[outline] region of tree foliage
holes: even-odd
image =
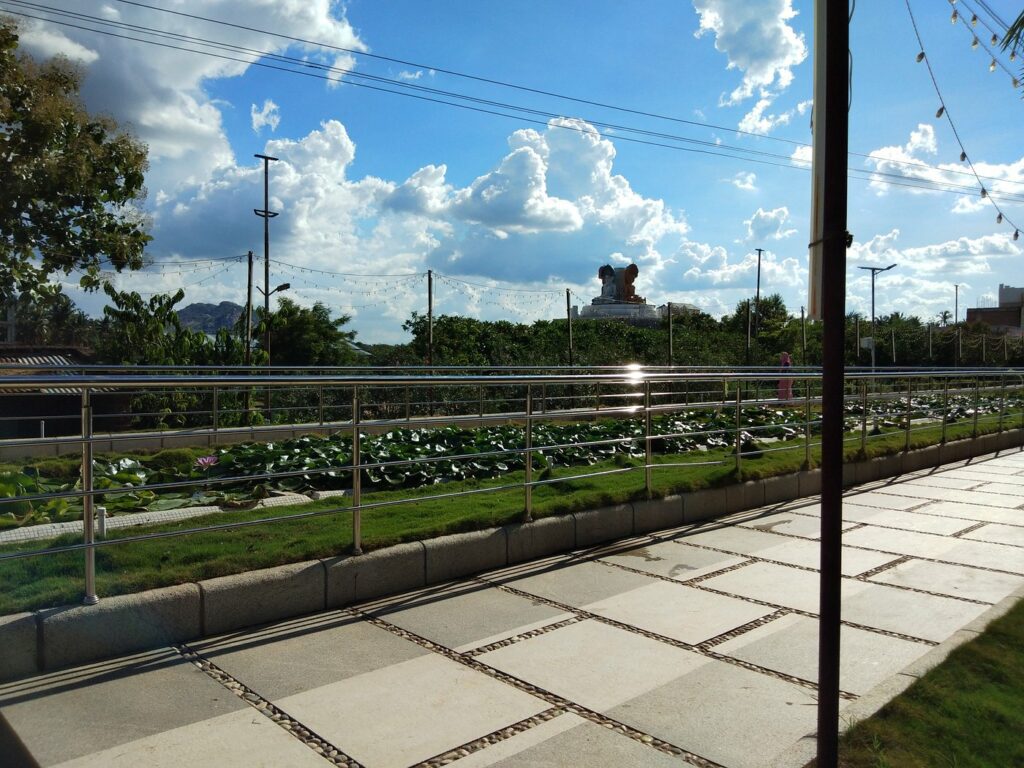
[[[350,319],[346,314],[332,319],[330,309],[319,301],[310,308],[303,307],[288,298],[280,297],[277,310],[270,315],[271,340],[270,349],[273,364],[293,366],[336,366],[351,365],[356,362],[356,356],[350,345],[355,336],[354,332],[342,330]],[[263,313],[261,308],[257,313],[258,322],[255,332],[261,351],[264,337]]]
[[[147,165],[145,145],[117,127],[111,119],[89,115],[78,99],[81,73],[61,57],[41,64],[19,51],[16,25],[0,17],[0,153],[5,171],[0,189],[0,299],[37,291],[53,274],[84,270],[83,287],[97,289],[99,266],[107,263],[117,270],[142,266],[142,250],[149,239],[135,204],[144,196],[143,179]]]

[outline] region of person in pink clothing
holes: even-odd
[[[781,401],[787,401],[793,398],[792,392],[793,380],[789,378],[780,378],[778,385],[778,399]],[[792,359],[788,352],[783,351],[780,356],[780,364],[784,374],[788,368],[792,368]]]

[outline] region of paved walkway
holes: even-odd
[[[811,499],[495,572],[467,581],[252,630],[0,685],[0,712],[42,766],[298,766],[344,765],[383,768],[414,766],[728,766],[732,768],[801,763],[792,749],[815,728],[819,505]],[[1024,585],[1024,453],[1018,452],[858,488],[847,495],[844,515],[842,700],[844,708],[898,679],[904,669]]]

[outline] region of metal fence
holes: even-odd
[[[0,371],[0,418],[6,424],[38,420],[40,412],[22,413],[17,406],[27,397],[63,404],[64,412],[42,410],[46,423],[75,420],[76,434],[0,439],[0,452],[9,470],[0,474],[0,517],[9,529],[19,524],[15,510],[61,503],[73,516],[81,505],[80,541],[58,546],[0,546],[0,561],[81,552],[85,560],[85,603],[97,602],[95,556],[98,548],[331,515],[351,514],[353,552],[362,553],[362,512],[424,501],[521,490],[523,521],[532,520],[536,488],[598,477],[642,473],[645,494],[653,495],[655,475],[681,467],[728,467],[740,478],[747,463],[775,453],[789,452],[809,467],[821,427],[821,374],[815,369],[675,369],[628,367],[600,369],[435,369],[428,371],[306,370],[87,369],[39,374],[8,368]],[[857,368],[846,373],[846,441],[866,455],[875,440],[898,441],[908,451],[917,439],[944,443],[954,433],[957,437],[1024,427],[1024,371],[1019,369],[870,371]],[[342,486],[344,504],[277,515],[255,511],[250,519],[96,539],[98,501],[124,494],[163,494],[297,480],[315,485],[324,478]],[[94,474],[98,452],[133,453],[163,445],[227,445],[241,441],[268,442],[306,434],[334,436],[344,449],[344,460],[298,469],[265,467],[257,471],[168,479],[157,474],[134,483],[98,485]],[[449,489],[429,483],[414,498],[373,499],[381,480],[415,467],[425,477],[430,467],[477,466],[486,463],[505,469],[482,475],[494,481],[480,487]],[[465,434],[496,425],[506,428],[506,440],[487,450],[433,446],[411,458],[387,457],[379,446],[419,436]],[[79,456],[78,483],[69,488],[30,488],[32,476],[18,471],[16,457],[42,454]],[[154,411],[145,408],[161,398],[181,404],[188,426],[145,428]],[[600,425],[597,437],[565,439],[556,428]],[[103,398],[130,406],[122,412],[96,415],[96,401]],[[560,455],[567,473],[538,472],[542,463]],[[624,454],[622,465],[593,459]],[[522,471],[522,480],[510,478],[513,465]]]

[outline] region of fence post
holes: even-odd
[[[811,430],[810,426],[811,416],[811,380],[807,379],[805,383],[805,427],[804,431],[805,441],[805,460],[804,464],[806,469],[810,469],[811,457]]]
[[[652,465],[653,457],[652,434],[651,395],[651,385],[649,380],[644,382],[645,435],[645,489],[648,500],[652,497]]]
[[[360,426],[360,403],[358,387],[353,387],[352,414],[352,501],[353,523],[353,554],[362,554],[361,541],[361,443]]]
[[[737,478],[739,478],[741,466],[742,441],[740,423],[741,419],[742,399],[741,395],[742,389],[737,381],[735,399],[736,403],[735,408],[735,448],[736,456],[735,465]]]
[[[867,458],[866,449],[867,426],[868,404],[868,380],[862,381],[862,391],[861,395],[862,405],[861,432],[861,452],[863,457]]]
[[[83,541],[85,545],[85,592],[83,601],[84,605],[95,605],[99,599],[96,592],[94,533],[93,460],[93,414],[90,389],[83,387],[81,403],[82,461],[81,469],[83,500]]]
[[[980,405],[980,379],[976,378],[975,381],[975,393],[973,415],[972,437],[976,438],[978,435],[978,412]]]
[[[947,440],[947,431],[949,400],[949,381],[948,377],[944,377],[943,382],[943,402],[942,425],[940,444],[944,444]]]
[[[908,378],[907,387],[907,400],[905,422],[905,441],[904,452],[909,452],[910,447],[911,425],[912,403],[913,382],[912,378]]]
[[[318,413],[319,423],[322,427],[325,423],[324,386],[319,384],[318,391]]]
[[[525,513],[524,518],[526,523],[532,521],[532,458],[533,454],[532,447],[533,400],[532,385],[528,384],[526,395],[525,452],[525,470],[524,479]]]
[[[215,434],[219,428],[219,387],[214,387],[212,391],[212,428]],[[214,437],[214,441],[216,444],[216,434]]]

